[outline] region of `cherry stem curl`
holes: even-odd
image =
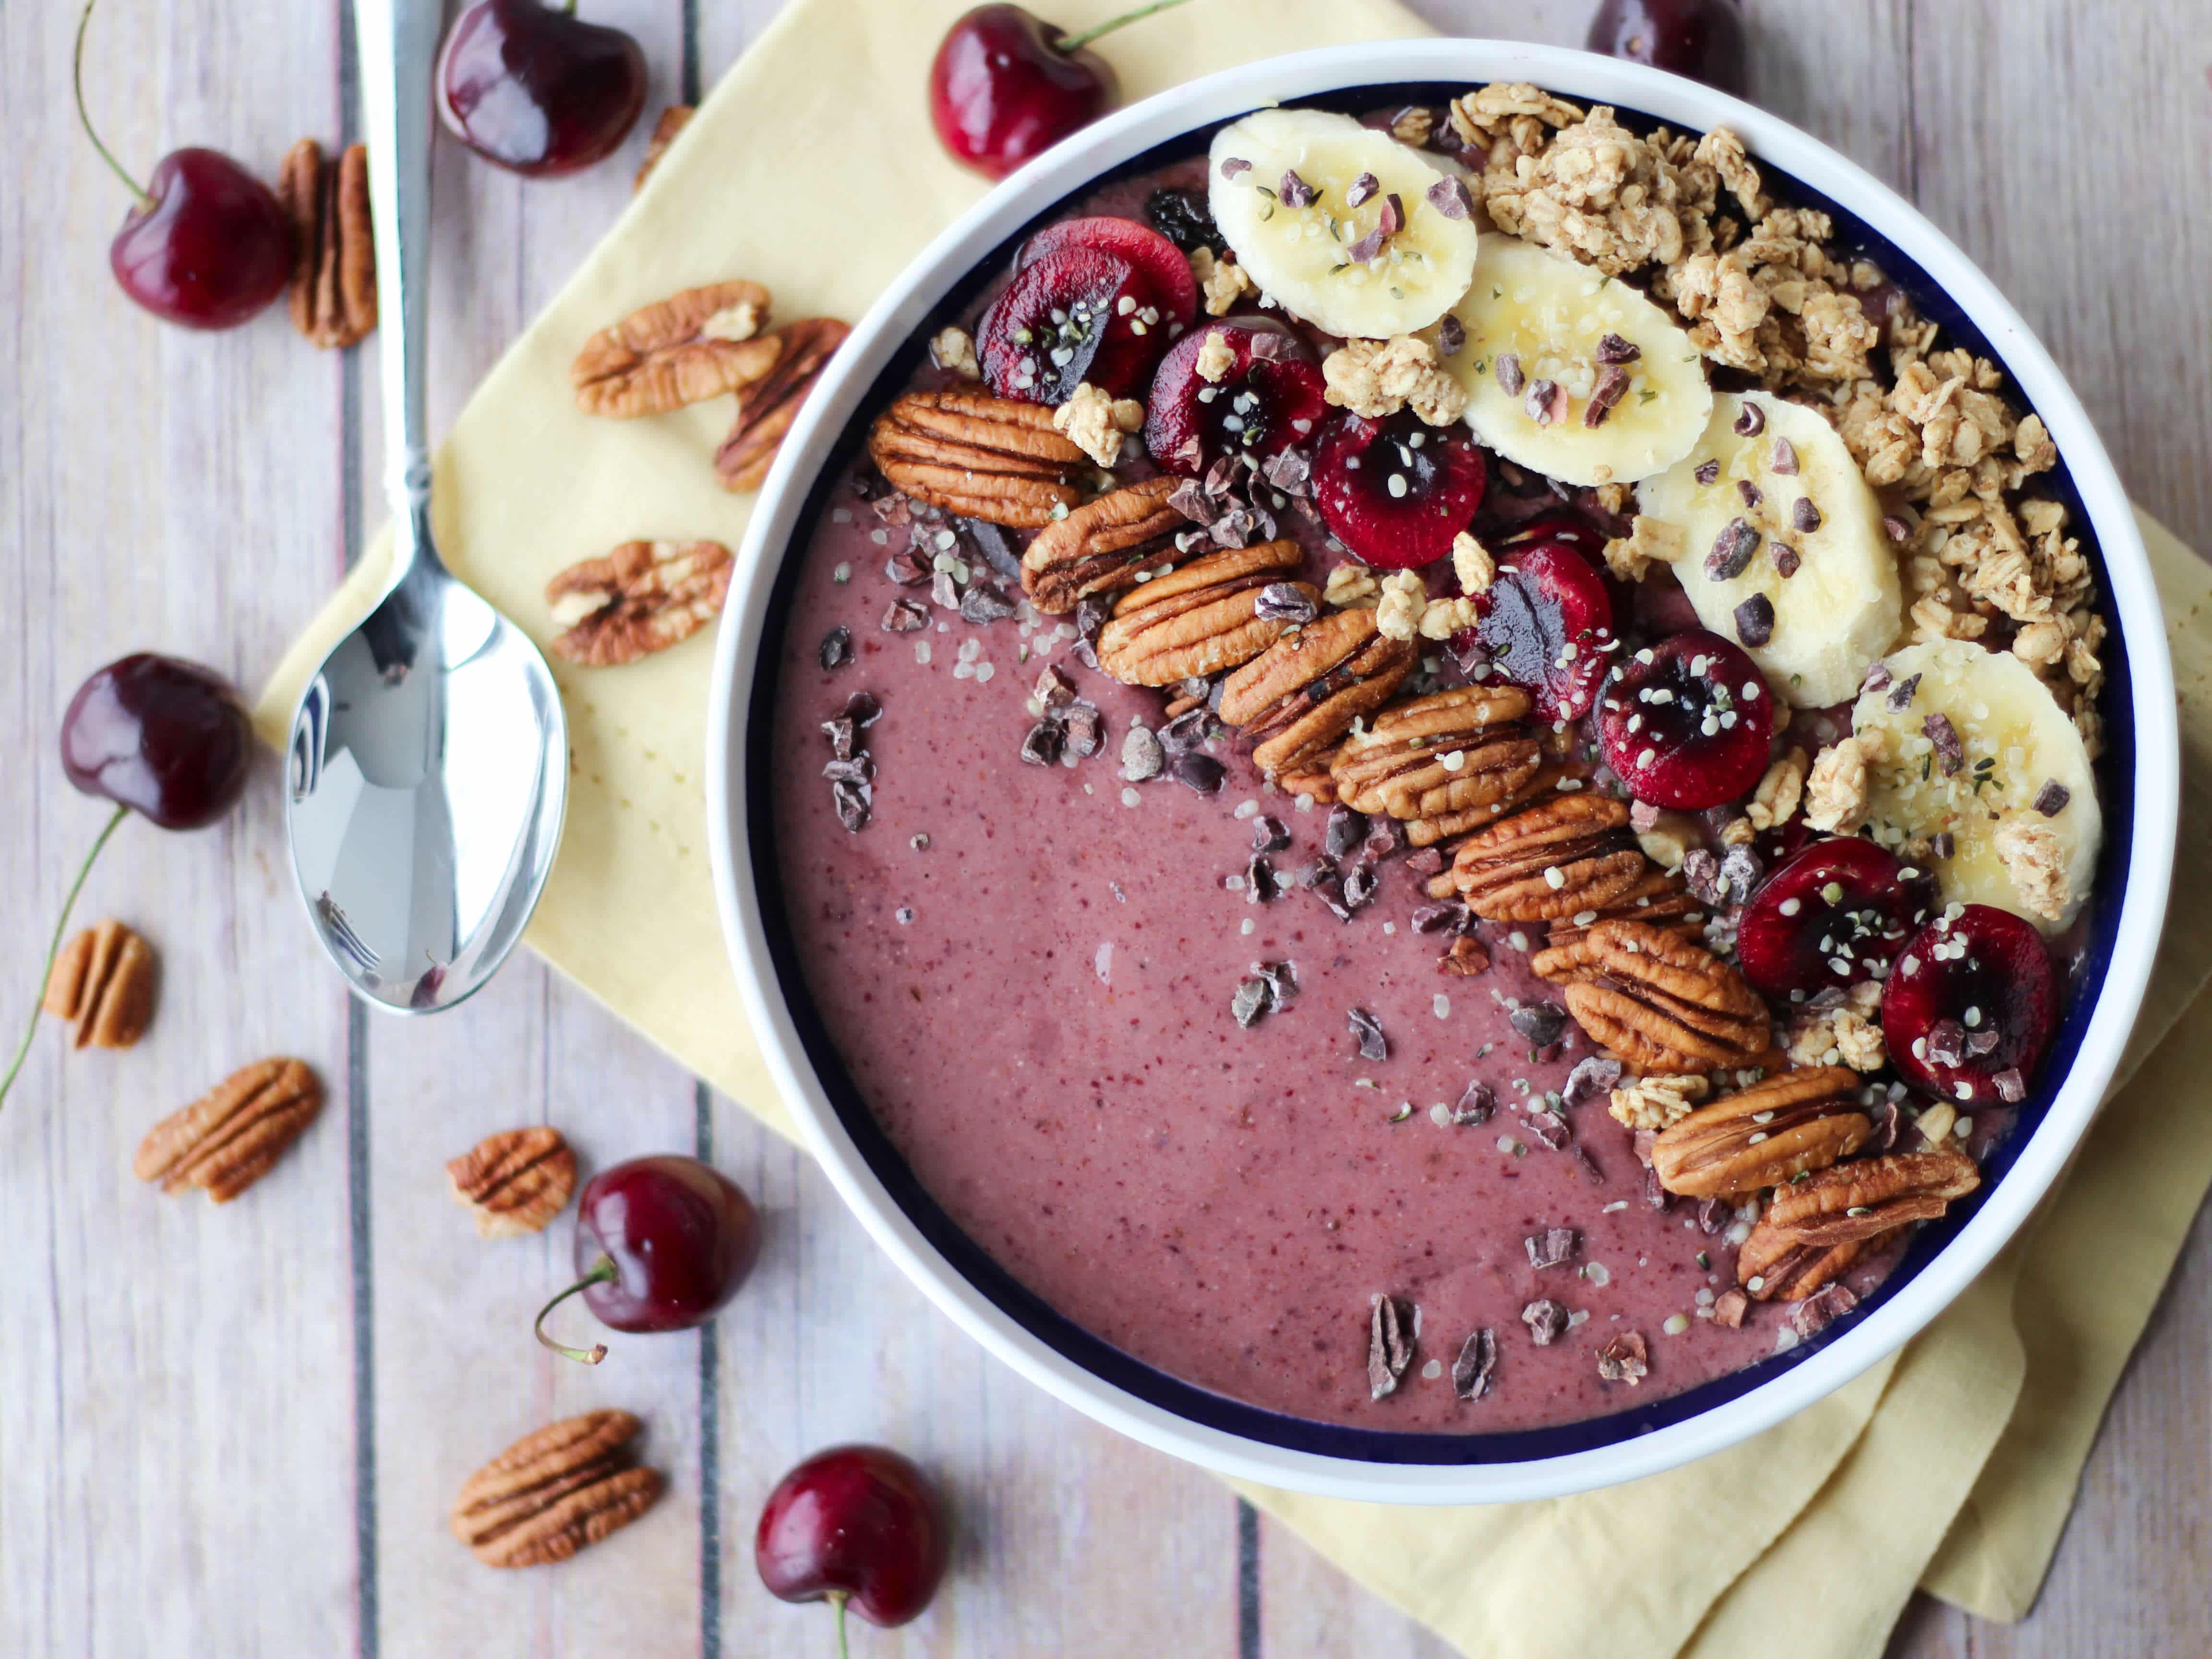
[[[76,37],[73,63],[73,95],[81,125],[97,152],[134,196],[143,210],[151,211],[157,204],[150,192],[137,182],[102,142],[92,123],[86,107],[82,82],[82,71],[87,31],[97,0],[87,0],[80,18]]]
[[[602,1253],[586,1273],[574,1284],[559,1293],[540,1310],[533,1328],[538,1341],[551,1351],[577,1363],[596,1365],[605,1358],[608,1351],[604,1343],[596,1344],[588,1350],[559,1344],[547,1334],[543,1328],[547,1316],[563,1301],[598,1284],[612,1282],[618,1277],[617,1265],[610,1255]]]
[[[24,1062],[35,1036],[46,993],[72,909],[94,864],[108,841],[131,809],[118,805],[94,841],[68,891],[50,943],[40,982],[39,992],[23,1036],[4,1076],[0,1076],[0,1104],[3,1102]]]
[[[1105,35],[1134,21],[1185,3],[1188,0],[1153,0],[1149,3],[1106,21],[1075,35],[1066,37],[1054,44],[1054,49],[1063,55],[1071,55]]]

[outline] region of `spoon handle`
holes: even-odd
[[[394,574],[402,576],[418,560],[435,560],[428,523],[430,481],[425,397],[425,294],[430,220],[430,157],[433,136],[432,88],[441,14],[439,0],[355,0],[354,14],[360,63],[378,283],[380,368],[386,424],[386,489],[400,538]]]

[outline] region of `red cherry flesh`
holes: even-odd
[[[831,1599],[838,1607],[841,1637],[846,1605],[872,1624],[886,1627],[908,1623],[927,1606],[944,1577],[950,1530],[936,1492],[920,1469],[902,1455],[881,1447],[845,1444],[814,1455],[786,1474],[768,1498],[755,1534],[756,1565],[762,1580],[773,1595],[789,1602]]]
[[[1407,410],[1378,422],[1346,412],[1324,428],[1316,449],[1311,472],[1312,497],[1329,530],[1353,553],[1373,568],[1389,569],[1419,568],[1444,558],[1481,503],[1488,473],[1482,454],[1462,428],[1431,428]]]
[[[1766,767],[1771,743],[1774,699],[1756,667],[1741,647],[1707,631],[1693,630],[1670,636],[1622,660],[1603,685],[1598,705],[1599,732],[1607,761],[1638,799],[1665,808],[1698,811],[1740,799],[1755,786]]]
[[[579,1279],[538,1315],[539,1340],[564,1356],[595,1364],[605,1353],[605,1346],[578,1351],[552,1342],[543,1332],[544,1319],[560,1301],[580,1292],[598,1319],[613,1329],[632,1333],[654,1333],[695,1328],[709,1321],[736,1294],[758,1257],[759,1226],[757,1211],[746,1195],[719,1171],[696,1159],[676,1154],[638,1158],[603,1170],[587,1182],[580,1199],[572,1258]]]
[[[1888,975],[1904,943],[1936,910],[1936,885],[1931,874],[1902,863],[1894,854],[1861,836],[1833,836],[1808,842],[1771,872],[1753,895],[1740,921],[1737,949],[1745,978],[1768,997],[1801,1001],[1824,989],[1845,988]]]
[[[1891,1061],[1904,1076],[1950,1103],[1971,1109],[2020,1103],[2041,1066],[2057,1016],[2057,986],[2049,951],[2033,925],[2006,910],[1969,904],[1927,924],[1906,942],[1884,988],[1881,1018]]]
[[[1477,599],[1478,622],[1471,633],[1497,677],[1531,692],[1538,716],[1552,722],[1578,720],[1588,713],[1614,659],[1612,601],[1599,568],[1571,542],[1548,539],[1514,550],[1487,591]],[[1454,644],[1464,655],[1468,636],[1463,634]]]
[[[1163,350],[1179,324],[1186,328],[1197,314],[1198,288],[1187,256],[1169,238],[1158,230],[1131,219],[1111,216],[1095,216],[1058,222],[1040,230],[1024,245],[1016,261],[1020,267],[1069,246],[1090,248],[1121,259],[1132,267],[1139,281],[1131,296],[1138,307],[1156,308],[1158,317],[1145,320],[1145,334],[1155,336]]]
[[[166,830],[203,828],[233,810],[244,793],[252,758],[251,720],[238,692],[222,677],[196,664],[151,653],[135,653],[100,668],[81,685],[69,705],[61,729],[60,748],[64,770],[75,788],[133,810]]]
[[[1746,30],[1738,0],[1603,0],[1586,34],[1587,49],[1688,76],[1739,96],[1746,88]]]
[[[647,62],[636,40],[619,29],[589,22],[540,0],[475,0],[456,16],[441,46],[435,70],[437,99],[442,121],[465,144],[489,161],[526,177],[556,176],[577,171],[605,159],[623,142],[643,108],[647,82]]]
[[[1271,319],[1236,317],[1214,321],[1187,333],[1168,350],[1152,384],[1145,434],[1146,450],[1163,468],[1198,477],[1224,455],[1244,454],[1260,461],[1310,439],[1328,414],[1322,374],[1310,347],[1289,326]],[[1218,337],[1231,352],[1231,361],[1217,381],[1200,378],[1196,363],[1206,340]]]
[[[1195,314],[1197,293],[1187,261],[1167,239],[1133,221],[1105,216],[1065,221],[1039,233],[1021,249],[1015,276],[985,314],[977,332],[985,380],[1000,396],[1058,405],[1086,381],[1119,398],[1142,392],[1170,342]]]

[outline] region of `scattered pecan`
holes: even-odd
[[[240,1069],[201,1099],[162,1120],[145,1137],[134,1158],[133,1172],[142,1180],[159,1182],[167,1193],[196,1187],[206,1190],[215,1204],[228,1203],[258,1180],[316,1116],[323,1101],[322,1085],[306,1065],[296,1059],[270,1058]]]
[[[1613,1336],[1598,1354],[1597,1369],[1601,1379],[1608,1382],[1624,1381],[1634,1387],[1649,1373],[1648,1347],[1641,1334],[1631,1331]]]
[[[1521,922],[1549,921],[1602,908],[1637,885],[1650,868],[1628,830],[1628,805],[1607,795],[1588,790],[1556,796],[1504,817],[1469,836],[1458,848],[1451,867],[1456,886],[1471,909],[1485,920]]]
[[[1297,543],[1285,540],[1216,551],[1123,593],[1098,638],[1097,651],[1102,670],[1127,684],[1166,686],[1194,676],[1209,676],[1243,664],[1266,649],[1289,625],[1260,613],[1261,592],[1298,568],[1304,556]],[[1304,583],[1292,585],[1309,597],[1315,592]]]
[[[1540,746],[1520,724],[1530,704],[1526,692],[1503,686],[1458,688],[1414,699],[1384,711],[1366,731],[1348,736],[1332,766],[1340,798],[1357,810],[1438,825],[1467,829],[1506,809],[1541,769]],[[1418,834],[1408,837],[1428,845]]]
[[[1708,911],[1689,890],[1679,870],[1668,871],[1648,864],[1641,876],[1621,893],[1606,903],[1576,911],[1551,923],[1547,940],[1551,950],[1570,947],[1600,921],[1626,919],[1642,922],[1694,942],[1701,939]],[[1541,975],[1548,951],[1539,951],[1532,963]]]
[[[830,360],[851,331],[847,323],[829,317],[793,321],[775,331],[780,350],[773,368],[764,377],[738,392],[738,412],[732,430],[717,450],[714,464],[725,488],[735,492],[757,489],[767,476],[780,446]]]
[[[775,337],[759,337],[771,302],[769,290],[755,283],[736,280],[686,290],[647,307],[588,338],[571,365],[577,404],[585,413],[621,418],[664,412],[744,388],[767,376],[775,367],[782,345]]]
[[[1860,1079],[1847,1067],[1817,1066],[1786,1073],[1698,1108],[1663,1129],[1652,1147],[1652,1164],[1667,1191],[1691,1197],[1741,1197],[1835,1164],[1860,1148],[1873,1127],[1859,1101]]]
[[[72,1044],[76,1048],[126,1048],[137,1043],[150,1020],[155,979],[155,961],[149,945],[129,927],[110,918],[73,937],[57,957],[41,1003],[45,1012],[76,1025]]]
[[[1139,569],[1165,568],[1179,556],[1173,537],[1191,521],[1168,500],[1185,481],[1164,475],[1114,490],[1047,525],[1031,541],[1021,557],[1021,582],[1038,610],[1051,615],[1070,613],[1086,595],[1115,592],[1133,584]]]
[[[1090,465],[1081,449],[1054,427],[1048,406],[998,398],[976,386],[908,393],[878,418],[870,434],[869,453],[890,484],[908,495],[951,512],[1014,528],[1039,529],[1075,508],[1083,497],[1073,480]]]
[[[1940,1218],[1950,1201],[1973,1192],[1981,1182],[1975,1160],[1961,1152],[1896,1152],[1836,1166],[1778,1191],[1762,1221],[1802,1245],[1825,1248],[1868,1239],[1908,1223]]]
[[[545,1125],[496,1133],[445,1164],[453,1197],[475,1212],[477,1231],[483,1237],[502,1237],[540,1231],[566,1205],[574,1187],[574,1156],[558,1131]]]
[[[1254,760],[1268,777],[1297,771],[1334,747],[1358,720],[1374,715],[1417,665],[1418,654],[1412,645],[1382,636],[1371,610],[1358,609],[1331,612],[1289,629],[1261,654],[1234,672],[1224,684],[1220,717],[1255,742]]]
[[[1565,984],[1565,1000],[1577,1022],[1601,1048],[1640,1073],[1676,1074],[1751,1065],[1765,1057],[1771,1046],[1766,1005],[1735,969],[1695,943],[1641,922],[1623,920],[1596,922],[1572,945],[1543,954],[1555,959],[1547,977]]]
[[[618,545],[605,557],[580,562],[554,577],[545,590],[553,623],[563,630],[550,641],[550,650],[565,659],[593,667],[626,664],[679,642],[718,616],[726,598],[734,562],[728,549],[718,542],[702,541],[633,541]]]
[[[641,1426],[636,1418],[624,1410],[599,1410],[557,1422],[516,1442],[465,1481],[452,1510],[451,1528],[480,1561],[495,1567],[525,1567],[562,1561],[641,1516],[659,1496],[664,1483],[659,1471],[629,1463],[630,1444]]]
[[[649,139],[647,152],[634,179],[634,191],[641,189],[671,145],[696,112],[693,105],[674,104],[665,108],[658,118]]]
[[[295,253],[289,296],[290,315],[296,331],[318,348],[341,349],[356,344],[375,328],[378,315],[374,252],[368,182],[366,148],[359,143],[345,148],[335,161],[327,161],[317,141],[305,137],[286,153],[276,191],[294,228]]]
[[[1804,1244],[1761,1220],[1739,1249],[1736,1267],[1739,1285],[1755,1301],[1801,1301],[1832,1283],[1863,1257],[1889,1243],[1893,1232],[1826,1247]]]

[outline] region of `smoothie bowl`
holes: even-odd
[[[2046,353],[1964,257],[1889,191],[1799,131],[1690,82],[1578,52],[1436,40],[1291,57],[1210,78],[1120,113],[1029,167],[939,240],[862,322],[794,426],[753,520],[717,650],[708,796],[724,926],[769,1070],[842,1194],[911,1277],[985,1346],[1064,1400],[1146,1442],[1235,1475],[1373,1500],[1511,1501],[1629,1480],[1732,1443],[1836,1389],[1922,1328],[1990,1261],[2090,1130],[2146,986],[2166,898],[2179,786],[2171,674],[2148,562],[2111,465]]]

